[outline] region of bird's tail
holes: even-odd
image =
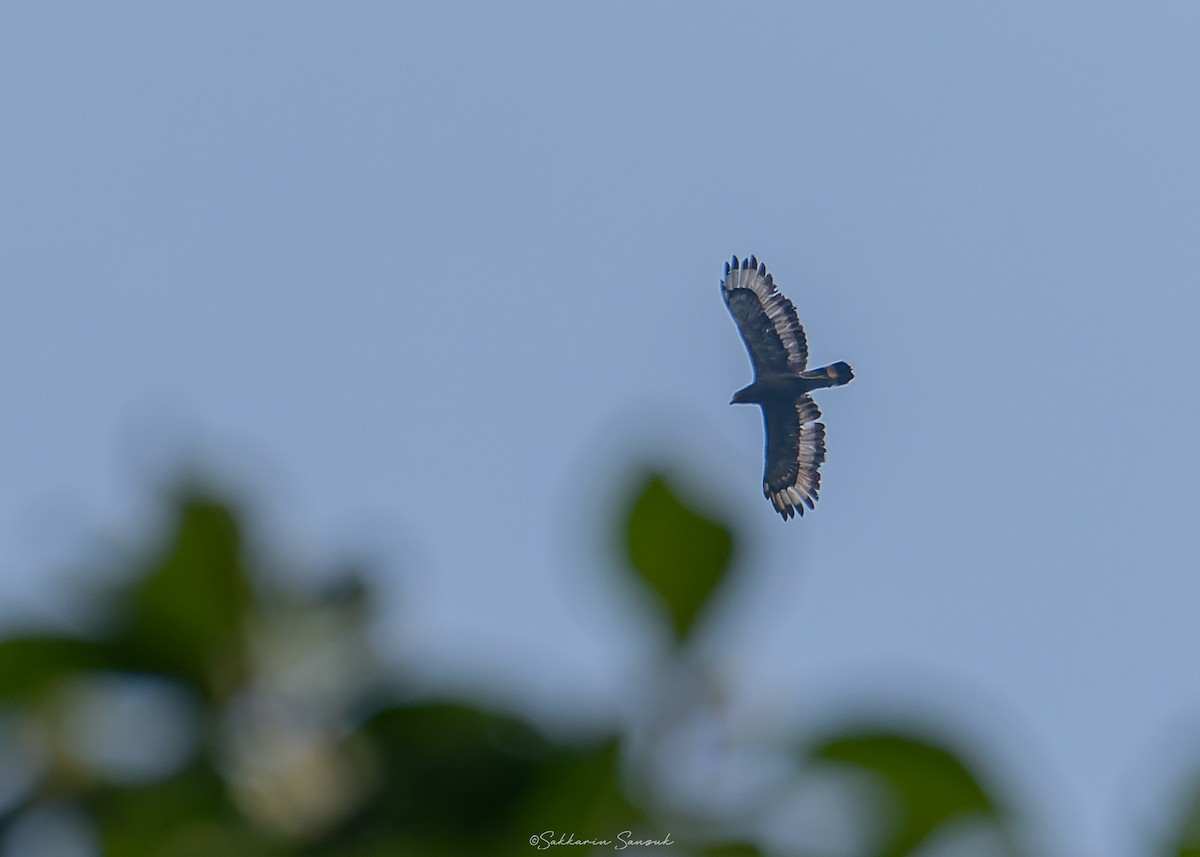
[[[830,365],[801,373],[801,377],[811,382],[819,382],[813,388],[841,386],[853,380],[854,374],[852,367],[846,362],[840,361]]]

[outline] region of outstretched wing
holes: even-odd
[[[722,281],[722,295],[743,339],[751,360],[756,378],[773,373],[797,373],[805,370],[807,358],[807,345],[805,333],[792,302],[777,291],[772,275],[766,272],[766,267],[753,256],[741,261],[735,255],[725,267],[725,277]]]
[[[762,404],[766,437],[764,480],[764,494],[786,521],[797,513],[803,516],[806,506],[811,509],[817,500],[820,483],[820,467],[826,457],[824,424],[818,422],[821,412],[813,399],[806,394],[793,401],[776,401]]]

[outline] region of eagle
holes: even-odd
[[[722,296],[748,351],[754,374],[754,382],[734,394],[730,403],[758,404],[762,409],[765,433],[764,495],[785,520],[814,507],[820,486],[820,467],[826,458],[825,429],[818,406],[808,393],[816,389],[845,385],[855,376],[851,367],[845,361],[806,371],[808,352],[806,336],[793,303],[777,290],[773,277],[754,255],[740,261],[735,255],[725,266],[725,276],[721,283]]]

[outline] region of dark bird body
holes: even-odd
[[[736,392],[730,403],[758,404],[762,409],[766,439],[763,493],[785,520],[815,506],[820,486],[820,467],[825,459],[825,425],[819,422],[821,412],[809,394],[812,390],[846,384],[855,376],[851,367],[845,361],[807,371],[807,340],[793,303],[777,291],[772,275],[752,256],[739,262],[735,255],[725,267],[722,295],[748,351],[754,372],[754,383]]]

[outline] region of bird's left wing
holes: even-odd
[[[762,404],[766,437],[764,479],[764,494],[778,512],[787,520],[797,513],[803,516],[806,506],[811,509],[817,500],[821,477],[819,469],[826,457],[825,438],[825,426],[819,421],[821,413],[813,398],[803,394],[795,402]]]

